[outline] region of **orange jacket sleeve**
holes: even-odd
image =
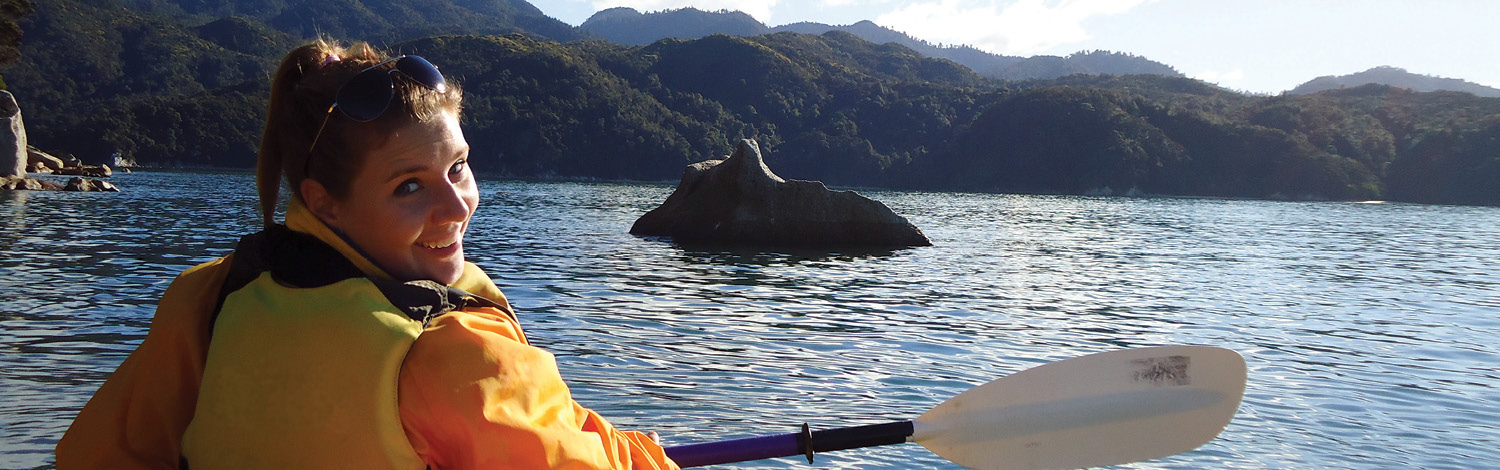
[[[85,406],[55,448],[57,465],[60,469],[83,468],[141,469],[150,468],[177,468],[180,458],[180,440],[193,415],[208,348],[208,322],[229,265],[228,257],[196,266],[180,274],[168,288],[159,304],[149,332],[141,344],[106,381]]]
[[[640,433],[619,431],[600,416],[573,401],[551,354],[527,344],[518,324],[499,310],[486,308],[454,312],[439,318],[419,337],[405,359],[399,379],[399,408],[408,439],[433,469],[555,468],[559,469],[678,469],[665,455],[661,447]]]

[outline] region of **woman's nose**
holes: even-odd
[[[433,221],[437,223],[465,222],[473,211],[473,206],[478,197],[469,197],[471,194],[477,196],[477,189],[463,182],[444,184],[438,192],[438,200],[434,202],[434,209],[432,213]]]

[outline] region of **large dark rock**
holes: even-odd
[[[692,164],[686,168],[679,186],[662,205],[639,218],[629,233],[645,236],[668,236],[682,243],[711,243],[830,248],[843,247],[894,248],[932,245],[918,228],[883,204],[851,191],[832,191],[818,181],[785,180],[774,174],[765,164],[754,140],[743,140],[731,157]]]

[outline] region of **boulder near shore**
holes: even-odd
[[[67,182],[62,184],[49,180],[25,177],[7,176],[0,178],[0,190],[66,191],[103,192],[120,192],[119,188],[110,182],[76,177],[70,178]]]
[[[700,162],[687,166],[677,188],[661,205],[642,216],[632,226],[630,233],[642,236],[667,236],[680,243],[732,244],[810,248],[899,248],[931,245],[930,241],[917,227],[882,203],[850,191],[832,191],[819,181],[786,180],[773,173],[764,162],[758,144],[746,138],[732,155],[724,159]]]
[[[57,190],[80,191],[120,191],[116,186],[108,182],[77,177],[69,179],[65,185],[48,180],[27,177],[29,171],[85,176],[100,178],[110,176],[112,172],[107,165],[66,167],[61,160],[46,154],[28,145],[22,113],[13,95],[7,91],[0,90],[0,190]]]

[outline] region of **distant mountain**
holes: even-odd
[[[1179,77],[1183,75],[1168,65],[1130,54],[1105,51],[1079,52],[1066,57],[1048,56],[1021,57],[992,54],[967,45],[955,46],[938,46],[866,20],[851,25],[839,26],[807,22],[795,23],[772,28],[773,31],[789,31],[810,34],[820,34],[833,30],[846,31],[869,41],[879,43],[898,43],[929,57],[944,58],[966,66],[983,76],[1004,80],[1048,79],[1074,74],[1103,74],[1116,75],[1149,74]]]
[[[636,10],[626,7],[616,7],[597,12],[579,26],[579,30],[623,45],[646,45],[665,38],[695,39],[714,34],[725,34],[735,36],[754,36],[770,32],[769,28],[749,15],[738,11],[727,11],[707,12],[692,8],[686,8],[643,14]]]
[[[951,60],[969,68],[982,76],[1004,80],[1026,80],[1054,78],[1074,74],[1151,74],[1181,77],[1181,73],[1167,65],[1134,55],[1105,51],[1082,52],[1065,57],[1039,56],[1028,58],[993,54],[968,46],[938,46],[865,20],[851,25],[838,26],[809,22],[796,23],[770,28],[747,14],[736,11],[707,12],[691,8],[645,13],[629,8],[621,7],[600,11],[579,26],[579,30],[619,44],[642,45],[666,38],[694,39],[713,34],[748,36],[780,32],[821,35],[830,31],[844,31],[876,44],[897,43],[926,56]]]
[[[969,46],[940,47],[902,33],[878,25],[866,19],[851,25],[839,26],[810,22],[794,23],[773,28],[776,31],[787,31],[808,34],[823,34],[829,31],[845,31],[877,44],[892,43],[900,44],[929,57],[943,58],[959,63],[984,76],[1002,79],[1014,79],[1006,76],[1001,72],[1008,67],[1026,61],[1026,58],[992,54]],[[1064,73],[1053,76],[1067,75]]]
[[[1413,74],[1401,68],[1386,66],[1381,66],[1357,73],[1340,76],[1322,76],[1305,83],[1289,91],[1290,94],[1306,94],[1335,89],[1350,88],[1372,83],[1423,92],[1434,91],[1455,91],[1471,93],[1481,97],[1500,97],[1500,89],[1485,86],[1459,79]]]

